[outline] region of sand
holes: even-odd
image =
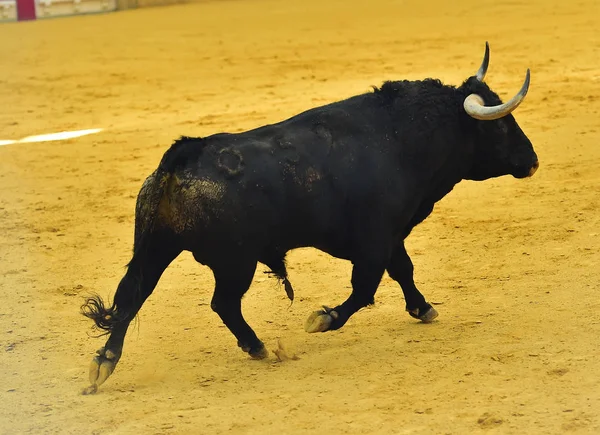
[[[600,6],[596,0],[474,1],[321,1],[229,0],[0,25],[0,140],[59,131],[104,128],[102,133],[64,141],[0,146],[0,433],[146,434],[213,433],[600,433],[599,289],[600,265]],[[91,336],[90,322],[79,314],[80,302],[91,292],[111,297],[131,254],[135,198],[144,178],[156,167],[164,151],[177,136],[239,131],[283,119],[305,109],[363,92],[387,79],[435,77],[456,85],[478,69],[486,39],[491,45],[491,64],[486,81],[506,100],[519,89],[528,66],[533,73],[530,94],[514,115],[535,146],[541,166],[534,178],[462,182],[409,237],[406,244],[415,264],[417,285],[441,314],[435,323],[424,326],[407,315],[399,286],[385,275],[373,306],[360,311],[338,332],[308,335],[303,329],[304,319],[322,304],[339,304],[349,294],[350,264],[309,248],[289,254],[290,278],[297,296],[291,307],[282,288],[260,268],[244,301],[244,315],[271,351],[281,342],[299,359],[254,361],[237,348],[235,340],[209,307],[214,278],[186,252],[169,267],[126,339],[124,353],[117,370],[96,395],[82,396],[90,359],[105,340]]]

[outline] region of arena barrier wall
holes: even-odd
[[[108,12],[146,7],[203,2],[212,0],[0,0],[0,22],[33,20],[53,17],[83,14]]]

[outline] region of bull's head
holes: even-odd
[[[459,89],[464,97],[463,108],[471,119],[470,123],[474,133],[473,142],[474,147],[473,164],[470,172],[466,178],[474,180],[481,180],[504,175],[512,175],[517,178],[525,178],[533,175],[539,166],[538,159],[530,141],[518,125],[511,113],[519,106],[527,94],[530,82],[530,72],[528,68],[524,83],[520,91],[506,103],[502,103],[499,97],[483,82],[489,63],[489,46],[486,41],[486,47],[484,59],[476,75],[468,79]]]

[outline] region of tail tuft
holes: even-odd
[[[111,332],[115,326],[123,321],[123,316],[118,314],[114,302],[108,309],[105,305],[101,297],[97,295],[94,295],[87,298],[81,307],[81,314],[94,321],[96,329],[103,331],[105,331],[99,335],[105,335]]]

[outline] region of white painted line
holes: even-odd
[[[64,140],[68,139],[75,138],[87,135],[97,133],[104,130],[100,128],[98,129],[92,129],[73,131],[61,132],[41,135],[29,136],[19,140],[0,140],[0,146],[12,144],[17,143],[27,143],[40,142],[51,141]]]
[[[39,135],[33,136],[29,136],[18,141],[20,143],[40,142],[47,141],[52,141],[69,139],[79,137],[86,135],[100,132],[103,129],[87,129],[89,130],[84,130],[65,132],[61,132],[49,134]]]

